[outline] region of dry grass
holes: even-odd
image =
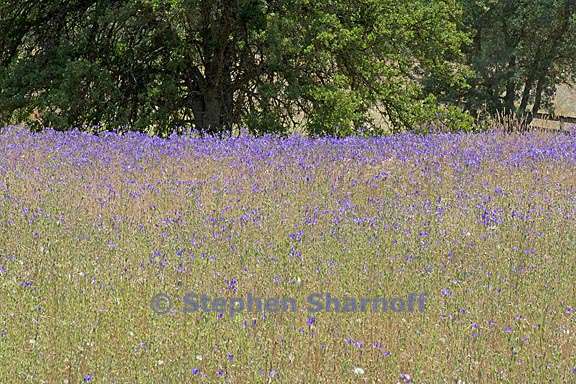
[[[473,383],[570,382],[576,378],[576,334],[574,288],[576,269],[576,144],[573,137],[545,133],[417,136],[402,135],[376,139],[315,140],[293,137],[284,140],[246,138],[226,141],[177,139],[166,141],[137,136],[92,138],[84,135],[45,133],[37,136],[7,130],[0,141],[0,335],[0,382],[79,383],[85,379],[100,383],[397,383]],[[397,296],[424,291],[430,295],[425,313],[307,313],[304,298],[312,292],[329,292],[336,296]],[[181,298],[188,289],[205,294],[297,298],[302,310],[295,313],[260,314],[244,312],[233,318],[212,313],[183,314]],[[162,317],[150,309],[150,298],[162,291],[174,298],[174,310]],[[230,279],[237,279],[237,294],[228,290]]]

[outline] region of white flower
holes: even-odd
[[[355,367],[354,370],[354,374],[359,375],[363,375],[365,373],[364,369],[359,367]]]

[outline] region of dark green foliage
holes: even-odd
[[[405,129],[426,132],[431,129],[470,130],[474,125],[469,113],[480,123],[485,115],[514,116],[529,122],[536,111],[550,107],[557,85],[576,80],[576,0],[331,0],[327,1],[279,0],[130,0],[16,1],[0,0],[0,124],[24,122],[35,127],[50,126],[59,129],[80,128],[90,130],[136,130],[161,135],[192,129],[208,134],[224,136],[243,126],[255,133],[285,133],[297,125],[312,135],[374,134]]]
[[[533,114],[546,107],[550,110],[552,98],[558,84],[575,80],[576,68],[576,0],[461,0],[465,11],[464,25],[471,34],[473,42],[466,49],[468,60],[475,73],[470,79],[470,89],[461,99],[468,109],[479,118],[484,111],[490,114],[513,115],[531,122]]]
[[[282,133],[300,123],[310,134],[343,136],[360,132],[382,133],[369,112],[377,109],[393,129],[416,129],[432,118],[452,128],[470,128],[470,121],[457,108],[443,106],[436,101],[450,100],[444,87],[457,94],[464,85],[465,69],[460,49],[467,37],[458,27],[461,14],[456,0],[342,0],[320,1],[302,0],[270,1],[258,0],[154,0],[108,1],[0,0],[0,124],[18,121],[61,129],[72,128],[122,130],[130,129],[165,135],[177,130],[195,128],[206,134],[228,135],[236,128],[245,126],[254,133]]]

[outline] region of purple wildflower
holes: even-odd
[[[227,287],[226,289],[235,293],[237,293],[238,287],[238,280],[235,278],[230,279],[232,280],[225,280]]]
[[[302,230],[292,233],[289,234],[289,238],[294,241],[298,242],[302,242],[302,239],[304,232],[305,231]]]
[[[412,380],[411,375],[410,375],[407,373],[401,373],[400,375],[400,379],[402,383],[407,384],[411,384],[412,382]]]
[[[294,247],[294,245],[291,245],[290,249],[289,254],[290,257],[299,258],[303,257],[302,256],[302,252]]]

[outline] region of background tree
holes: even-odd
[[[575,81],[576,69],[574,58],[576,54],[576,0],[463,0],[462,4],[465,11],[464,27],[471,34],[472,42],[465,50],[470,65],[474,70],[474,74],[470,79],[470,89],[458,99],[477,117],[485,110],[490,114],[514,115],[530,122],[534,115],[542,108],[551,108],[552,99],[559,84]]]
[[[467,36],[458,28],[462,14],[456,0],[267,0],[128,0],[24,0],[20,1],[0,0],[0,123],[19,121],[62,129],[74,127],[119,130],[131,129],[164,135],[176,130],[194,128],[206,134],[229,135],[235,127],[246,126],[255,133],[286,132],[291,126],[301,123],[310,134],[345,135],[358,132],[380,133],[370,113],[375,107],[394,129],[416,128],[429,119],[437,119],[458,128],[470,123],[459,109],[438,103],[443,96],[441,84],[449,84],[454,93],[464,84],[460,48]]]

